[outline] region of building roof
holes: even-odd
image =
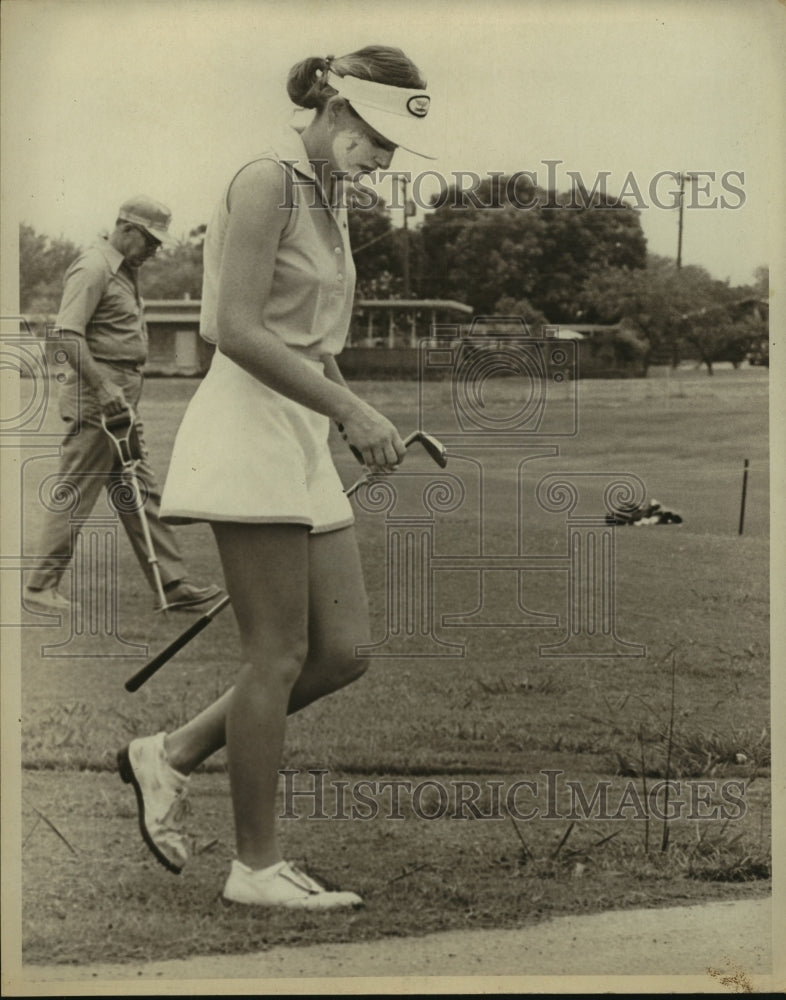
[[[355,302],[355,309],[371,308],[385,310],[403,309],[408,310],[417,309],[445,311],[472,315],[474,311],[471,306],[454,300],[432,299],[360,299]],[[184,318],[198,318],[202,303],[197,299],[175,299],[171,300],[145,300],[145,315],[148,323],[173,323],[182,322]]]
[[[359,308],[366,308],[370,307],[383,309],[402,308],[441,309],[460,312],[471,316],[474,311],[471,306],[454,300],[432,299],[360,299],[354,304]]]

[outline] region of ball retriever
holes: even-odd
[[[121,467],[120,475],[131,491],[134,511],[138,514],[144,537],[148,560],[151,570],[159,603],[159,610],[165,613],[167,609],[167,599],[165,594],[158,560],[149,526],[137,473],[137,466],[143,458],[137,428],[137,417],[131,406],[127,406],[125,410],[112,416],[102,414],[101,421],[102,427],[112,443],[118,455]]]

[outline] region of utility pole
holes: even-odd
[[[679,180],[678,227],[678,241],[676,266],[678,273],[681,269],[682,263],[683,210],[684,212],[684,189],[686,174],[680,171]],[[672,334],[672,358],[671,367],[676,370],[679,366],[680,354],[679,339]]]
[[[684,200],[684,190],[686,180],[695,180],[697,175],[690,172],[685,173],[680,172],[678,176],[680,185],[678,211],[679,209],[678,222],[678,242],[676,268],[678,272],[682,269],[682,260],[683,224]],[[675,338],[673,342],[672,361],[672,367],[677,368],[679,361],[679,342]]]
[[[682,262],[683,221],[684,201],[684,190],[686,181],[696,180],[700,175],[691,172],[683,173],[678,174],[680,186],[679,193],[679,200],[678,237],[677,260],[676,264],[677,270],[681,270]]]

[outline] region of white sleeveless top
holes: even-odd
[[[352,312],[355,283],[355,269],[350,249],[346,206],[331,208],[326,205],[300,134],[294,127],[287,127],[258,159],[270,159],[282,166],[281,210],[289,216],[279,240],[272,285],[260,318],[262,325],[288,345],[315,358],[323,354],[339,355],[345,344]],[[217,309],[219,275],[229,217],[228,198],[231,180],[206,230],[200,328],[203,338],[214,343],[218,342]]]

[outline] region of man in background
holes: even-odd
[[[78,513],[82,519],[90,514],[102,489],[118,479],[121,465],[116,448],[102,426],[101,417],[110,418],[137,406],[142,392],[142,369],[147,357],[148,341],[138,283],[138,269],[165,244],[176,242],[168,231],[172,213],[163,205],[145,196],[136,196],[121,205],[113,232],[82,253],[66,271],[62,300],[55,325],[79,344],[79,351],[64,343],[71,369],[60,394],[60,414],[68,429],[62,445],[58,480],[79,496]],[[141,458],[135,470],[145,502],[144,508],[161,577],[167,610],[197,611],[222,592],[217,586],[198,587],[190,583],[172,529],[159,520],[160,489],[148,460],[140,421],[135,428]],[[22,603],[32,611],[68,612],[71,602],[58,589],[71,557],[71,527],[73,508],[59,512],[47,511],[39,549],[39,564],[28,576]],[[117,511],[151,589],[156,589],[139,510]]]

